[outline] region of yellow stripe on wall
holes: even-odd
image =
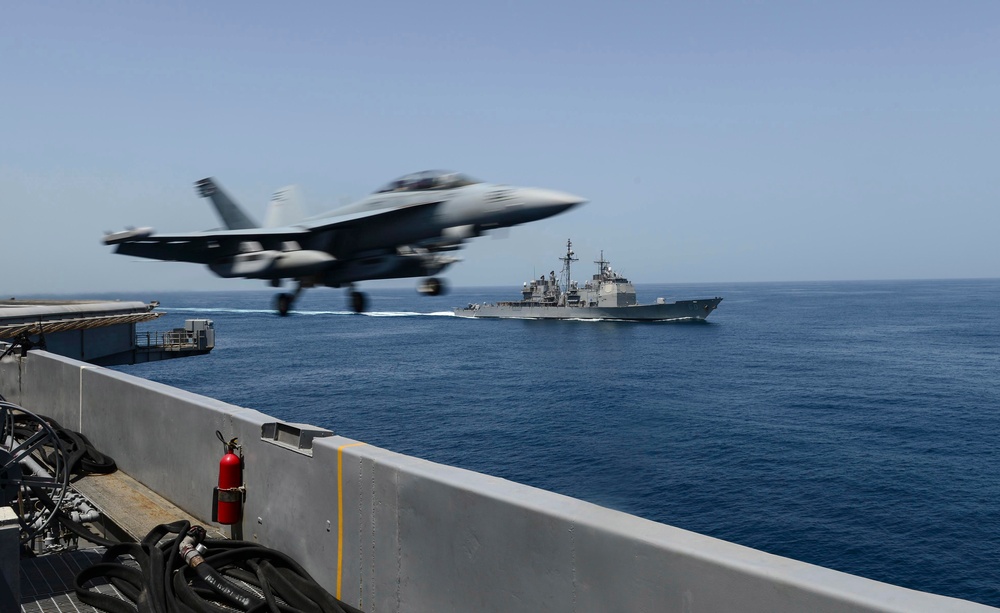
[[[343,450],[348,447],[360,446],[367,444],[362,442],[357,442],[339,446],[337,454],[337,479],[338,501],[338,538],[337,561],[336,596],[337,600],[341,598],[342,572],[343,558],[344,525],[343,498]]]

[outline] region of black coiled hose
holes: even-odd
[[[52,429],[62,446],[62,450],[65,454],[65,461],[71,473],[80,476],[92,474],[108,474],[116,471],[117,467],[114,459],[97,450],[86,436],[81,433],[64,428],[52,418],[42,415],[35,416],[46,422]],[[21,437],[29,437],[34,431],[35,424],[30,421],[26,415],[15,415],[14,420],[14,433]],[[41,459],[50,466],[56,467],[58,450],[46,448],[41,450]]]
[[[74,584],[80,601],[111,613],[218,613],[235,609],[253,613],[268,611],[275,613],[361,613],[361,611],[336,599],[311,578],[303,568],[286,555],[254,543],[221,539],[207,539],[202,544],[208,548],[202,555],[204,561],[192,569],[178,552],[181,541],[189,532],[190,524],[184,521],[157,526],[139,543],[122,543],[109,548],[100,562],[79,573]],[[85,585],[99,578],[107,578],[131,603],[91,589]],[[126,565],[123,556],[132,556],[138,563],[138,569]]]

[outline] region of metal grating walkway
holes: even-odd
[[[100,561],[106,548],[94,548],[20,559],[21,612],[26,613],[90,613],[100,611],[78,600],[75,593],[74,584],[75,576],[82,570]],[[98,591],[126,600],[113,586],[103,581],[89,584]],[[133,565],[138,569],[138,564],[133,561]]]

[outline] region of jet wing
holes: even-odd
[[[249,250],[272,249],[281,250],[284,243],[291,241],[302,241],[312,233],[304,228],[290,228],[225,230],[178,234],[154,234],[150,231],[130,231],[105,235],[104,244],[116,245],[115,253],[159,260],[208,264],[226,256]]]
[[[342,214],[333,213],[310,218],[295,226],[275,228],[256,228],[206,231],[181,234],[155,234],[150,227],[105,235],[103,243],[116,246],[115,253],[159,260],[209,264],[222,258],[242,252],[266,249],[285,251],[287,242],[295,242],[302,248],[320,248],[334,244],[338,234],[347,233],[362,226],[397,223],[405,216],[419,209],[441,204],[440,198],[429,201],[419,201],[403,205]]]

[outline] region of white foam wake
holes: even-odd
[[[167,307],[162,310],[166,313],[174,312],[181,313],[225,314],[256,314],[275,315],[276,311],[269,309],[208,308],[192,307]],[[371,311],[360,314],[371,317],[416,317],[439,316],[454,316],[454,312],[448,311],[435,312],[389,311]],[[302,311],[293,309],[289,314],[307,316],[336,315],[356,315],[353,311],[346,310],[338,311]]]

